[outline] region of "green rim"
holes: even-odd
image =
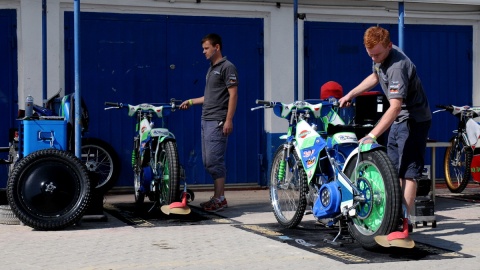
[[[385,214],[386,204],[386,192],[382,177],[377,167],[370,163],[364,163],[359,165],[357,180],[357,188],[364,194],[366,201],[358,205],[356,209],[357,211],[357,216],[353,220],[355,224],[373,233],[377,231],[380,227]]]

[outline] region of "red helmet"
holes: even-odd
[[[327,82],[321,86],[320,91],[320,99],[325,100],[323,99],[328,99],[329,97],[333,97],[337,99],[340,99],[343,95],[343,87],[338,83],[334,81],[329,81]]]

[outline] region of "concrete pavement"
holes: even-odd
[[[187,269],[343,269],[355,267],[357,269],[448,269],[461,268],[462,270],[479,269],[480,261],[480,203],[450,199],[437,196],[435,208],[437,228],[418,226],[412,235],[413,240],[447,249],[471,256],[436,260],[428,260],[359,264],[350,265],[321,255],[316,254],[240,229],[234,225],[243,224],[258,225],[276,222],[270,207],[268,190],[239,190],[226,192],[230,208],[218,213],[224,217],[215,216],[209,220],[179,225],[166,222],[164,226],[130,226],[107,213],[108,221],[84,221],[80,224],[61,231],[36,231],[25,225],[0,225],[0,269]],[[120,202],[133,202],[133,194],[122,195],[114,194],[105,196],[104,202],[105,207]],[[211,191],[195,191],[194,207],[212,195]],[[480,187],[472,186],[462,193],[480,194]],[[447,189],[437,188],[437,195],[445,194],[450,195]],[[314,221],[311,215],[305,217],[303,222]]]

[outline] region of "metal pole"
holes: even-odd
[[[298,98],[298,0],[294,0],[294,51],[294,100],[295,102]]]
[[[75,126],[74,130],[75,138],[75,153],[76,157],[81,158],[81,125],[80,127],[81,119],[81,112],[80,77],[80,0],[74,0],[74,56],[75,82]]]
[[[398,45],[401,50],[404,50],[404,2],[402,1],[403,2],[399,2],[399,16],[398,27],[399,43]]]
[[[47,17],[47,7],[46,0],[42,0],[42,76],[43,80],[42,85],[42,90],[43,106],[46,106],[47,96],[47,46],[46,42],[47,38],[47,29],[46,25]]]

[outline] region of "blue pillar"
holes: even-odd
[[[81,158],[81,115],[80,110],[81,112],[80,73],[80,0],[74,0],[74,59],[75,85],[74,90],[75,88],[75,133],[75,153],[76,157]]]
[[[46,105],[47,95],[47,46],[46,42],[47,38],[47,29],[46,25],[47,17],[46,18],[47,11],[47,7],[46,0],[42,0],[42,80],[43,78],[42,87],[42,95],[43,100],[42,103],[44,107]]]
[[[293,8],[294,14],[294,100],[295,102],[298,98],[298,0],[294,0],[294,10]]]
[[[399,2],[399,13],[398,26],[398,30],[399,40],[398,47],[403,50],[404,50],[404,2]]]

